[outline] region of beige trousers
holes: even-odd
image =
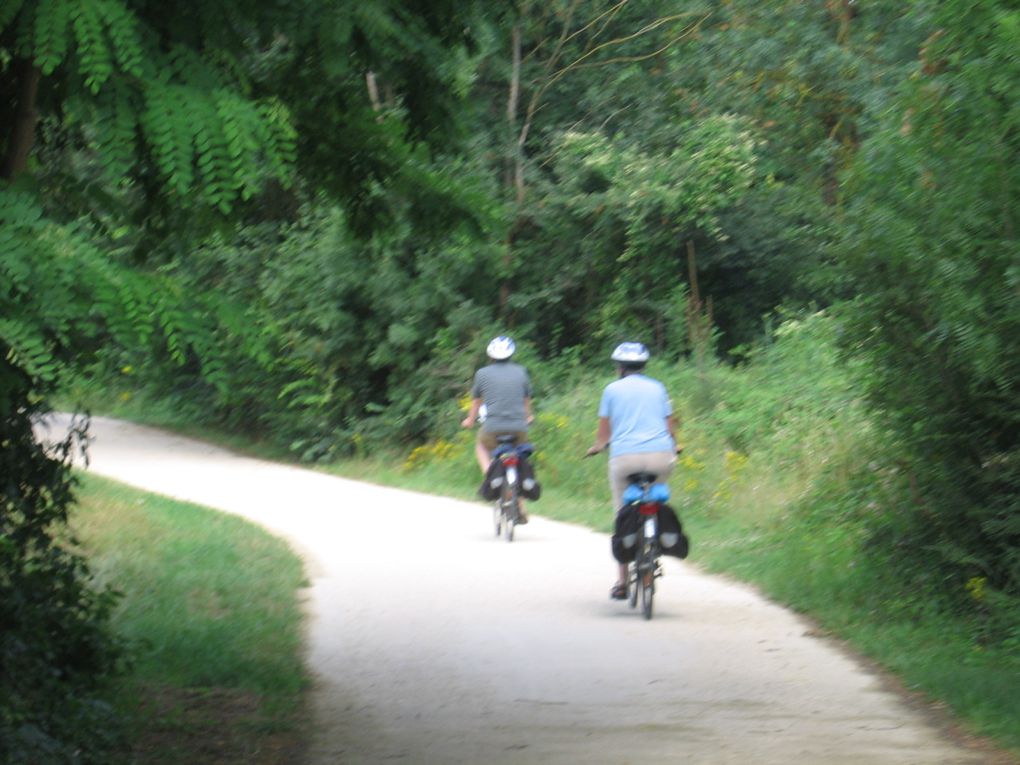
[[[676,461],[676,455],[670,452],[649,452],[645,453],[627,454],[611,458],[608,463],[608,474],[614,510],[618,511],[622,504],[622,496],[628,484],[627,476],[637,472],[649,472],[657,474],[659,482],[665,482],[672,471]]]

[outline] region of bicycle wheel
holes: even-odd
[[[642,572],[640,572],[641,585],[642,614],[647,621],[652,618],[654,593],[655,589],[655,563],[650,550],[646,560],[649,566]]]
[[[515,488],[507,486],[502,504],[503,512],[504,535],[507,542],[513,542],[514,531],[518,516],[517,496]]]
[[[502,503],[498,501],[493,508],[493,513],[496,539],[500,537],[502,533],[503,514]]]
[[[628,565],[627,574],[627,578],[629,601],[630,608],[635,608],[638,600],[638,591],[640,579],[638,575],[638,561],[636,559]]]

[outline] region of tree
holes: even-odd
[[[157,24],[165,19],[149,18],[118,1],[69,3],[64,0],[23,0],[6,4],[0,28],[7,61],[5,68],[10,129],[6,130],[3,177],[11,181],[25,171],[37,139],[40,120],[51,117],[66,125],[82,125],[76,138],[94,149],[112,188],[146,184],[146,174],[155,177],[147,186],[189,207],[211,206],[227,213],[238,200],[250,197],[266,177],[284,177],[295,139],[285,111],[269,98],[259,102],[243,97],[243,84],[229,65],[242,48],[235,30],[226,22],[233,10],[219,3],[214,11],[205,6],[176,9],[183,15],[206,22],[203,34],[223,33],[218,40],[199,40],[193,33],[172,38],[173,32],[184,32],[179,19],[162,30]],[[200,55],[197,43],[216,44],[227,65],[215,65]]]
[[[962,581],[979,577],[998,593],[1020,595],[1020,440],[1020,362],[1014,348],[1020,332],[1020,249],[1015,218],[1020,187],[1020,134],[1017,130],[1020,65],[1015,53],[1020,36],[1020,14],[1006,2],[976,4],[957,0],[916,9],[930,32],[895,100],[872,116],[878,126],[843,185],[849,203],[841,246],[859,294],[849,311],[848,349],[871,360],[874,372],[869,385],[871,401],[902,438],[915,491],[914,504],[907,516],[889,520],[897,558],[907,568],[917,564],[916,556],[937,554],[950,592],[963,593]]]
[[[57,456],[45,452],[34,436],[29,419],[4,407],[0,425],[0,438],[5,446],[0,452],[0,620],[0,761],[7,763],[108,762],[102,754],[120,734],[112,709],[103,696],[104,682],[116,674],[124,646],[109,630],[108,619],[117,597],[112,588],[94,588],[84,558],[69,549],[60,538],[72,506],[72,479],[68,462],[70,451],[77,447],[83,431],[72,432],[60,446]],[[21,399],[31,380],[0,360],[0,376],[5,398]]]
[[[206,289],[190,295],[162,266],[206,236],[231,229],[238,217],[265,205],[264,190],[293,187],[295,166],[320,158],[297,140],[296,124],[312,132],[311,120],[297,120],[286,102],[299,103],[321,84],[308,79],[308,90],[297,92],[291,81],[259,76],[281,46],[319,56],[315,66],[329,71],[326,50],[342,61],[353,51],[399,51],[400,57],[379,67],[394,115],[375,121],[370,101],[348,111],[350,129],[331,145],[334,180],[360,157],[377,166],[414,155],[415,130],[428,131],[428,115],[442,115],[433,97],[454,84],[441,74],[462,49],[450,40],[468,37],[451,4],[365,3],[207,3],[141,4],[118,0],[8,0],[0,6],[0,433],[0,597],[4,622],[0,650],[0,736],[5,760],[106,762],[96,699],[115,665],[117,643],[108,633],[110,594],[93,590],[87,565],[63,546],[72,493],[65,459],[45,453],[32,435],[34,423],[67,366],[84,364],[100,347],[142,348],[199,372],[204,383],[228,396],[227,363],[237,355],[268,370],[274,333]],[[348,193],[353,198],[391,176],[377,172]],[[348,88],[356,66],[325,83],[337,89]],[[319,26],[322,16],[344,28]]]
[[[500,63],[496,52],[493,68],[506,85],[504,124],[492,127],[498,157],[502,159],[501,171],[506,202],[504,252],[498,309],[503,320],[513,322],[517,312],[510,298],[516,275],[527,271],[532,262],[516,251],[528,251],[529,230],[537,217],[535,200],[528,200],[528,190],[544,164],[551,160],[550,147],[558,142],[558,133],[581,124],[578,95],[594,77],[604,78],[615,69],[653,60],[694,32],[700,15],[697,11],[661,16],[655,3],[621,1],[608,7],[579,0],[552,3],[520,3],[503,23],[508,27],[509,66]]]

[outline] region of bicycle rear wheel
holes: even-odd
[[[642,612],[645,620],[651,620],[653,612],[653,605],[655,586],[654,559],[650,554],[646,560],[648,565],[644,572],[640,572],[640,580],[642,607]]]
[[[507,487],[501,503],[504,531],[504,535],[507,542],[512,542],[514,537],[514,531],[519,514],[517,493],[515,487]]]
[[[630,608],[636,608],[639,592],[640,582],[640,578],[638,574],[638,566],[637,559],[628,566],[628,582],[629,604]]]
[[[644,618],[648,620],[652,616],[654,593],[654,585],[656,565],[656,553],[654,542],[646,538],[643,533],[639,536],[635,560],[629,568],[632,587],[630,594],[630,604],[633,609],[640,598]]]

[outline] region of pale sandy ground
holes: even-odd
[[[926,716],[834,644],[811,636],[809,624],[743,586],[701,573],[685,562],[667,560],[652,622],[606,597],[613,573],[607,536],[536,517],[510,544],[495,538],[487,506],[375,486],[239,456],[201,442],[109,419],[94,418],[90,470],[142,488],[245,516],[288,540],[305,561],[309,577],[307,659],[316,679],[310,765],[404,762],[440,765],[486,763],[689,763],[693,765],[959,765],[988,762],[981,753],[953,741]],[[64,433],[66,418],[52,424],[53,435]]]

